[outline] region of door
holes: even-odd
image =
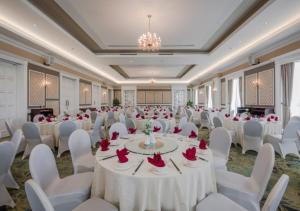
[[[4,121],[7,119],[16,119],[17,109],[17,82],[16,84],[17,78],[17,65],[3,61],[0,60],[0,134],[1,132],[0,137],[2,136],[3,137],[8,135],[7,131],[6,130]]]
[[[76,91],[76,80],[64,76],[62,77],[62,81],[61,88],[62,86],[61,95],[61,99],[62,105],[61,112],[66,112],[70,114],[74,114],[76,111],[76,106],[75,101],[76,103],[76,97],[75,93]]]

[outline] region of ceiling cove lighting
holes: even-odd
[[[149,15],[148,16],[148,30],[146,33],[142,34],[138,40],[138,44],[139,48],[143,50],[144,51],[154,52],[159,50],[161,46],[161,38],[155,33],[151,33],[150,29],[151,17],[153,16]]]

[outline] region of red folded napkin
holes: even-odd
[[[271,120],[270,116],[269,118],[268,116],[267,121],[270,122]]]
[[[66,117],[62,119],[65,121],[69,120],[69,117]]]
[[[154,126],[153,132],[157,132],[160,131],[161,128],[159,127]]]
[[[136,114],[136,118],[139,118],[140,116],[140,114]]]
[[[40,122],[44,121],[45,118],[42,116],[38,118],[39,123]]]
[[[172,132],[176,134],[181,132],[183,130],[181,129],[180,128],[176,126],[174,129],[174,131]]]
[[[166,114],[165,119],[168,119],[168,115],[167,116]]]
[[[260,117],[263,118],[266,116],[263,114],[261,114]]]
[[[48,122],[52,122],[52,121],[51,117],[47,117],[46,120]]]
[[[193,161],[197,160],[196,153],[196,147],[194,147],[186,149],[186,152],[183,152],[182,155],[188,160]]]
[[[271,115],[270,118],[273,119],[276,117],[273,115]]]
[[[145,113],[145,115],[148,115],[148,113]]]
[[[108,145],[109,147],[110,143],[108,139],[103,139],[100,143],[101,151],[105,151],[109,150]]]
[[[234,121],[239,121],[239,118],[238,117],[234,117],[233,120]]]
[[[78,114],[77,113],[77,117],[80,117],[82,115]]]
[[[112,133],[111,141],[112,140],[116,140],[118,138],[119,134],[119,133],[115,131],[115,132]]]
[[[203,139],[201,139],[199,144],[199,148],[202,150],[206,150],[207,149],[207,145],[205,140]]]
[[[247,121],[251,120],[251,117],[247,116],[249,117],[247,117],[243,119]]]
[[[173,114],[171,112],[170,115],[171,119],[173,116]]]
[[[126,155],[128,155],[128,151],[127,148],[123,148],[122,150],[117,149],[116,152],[117,155],[120,163],[124,163],[128,162],[128,159]]]
[[[162,161],[161,154],[159,153],[154,153],[153,158],[149,157],[147,158],[148,160],[148,162],[157,167],[164,167],[165,165],[165,163],[163,159]]]
[[[81,120],[84,118],[82,116],[77,116],[79,117],[76,119]]]
[[[84,115],[85,118],[89,118],[89,115],[87,114]]]
[[[154,120],[158,118],[157,116],[154,116],[152,117]]]
[[[226,118],[230,117],[230,114],[227,114],[226,112],[225,116]]]
[[[277,121],[279,120],[279,117],[277,115],[274,120]]]
[[[145,119],[145,116],[143,115],[140,117],[143,119]]]
[[[137,129],[135,128],[129,128],[128,130],[130,134],[135,134]]]
[[[215,112],[215,110],[211,110],[211,112]]]
[[[190,136],[189,134],[189,138],[197,138],[197,136],[196,131],[195,133],[192,129]]]

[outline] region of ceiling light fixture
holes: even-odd
[[[138,47],[144,51],[153,51],[151,52],[157,51],[160,49],[161,45],[161,38],[155,33],[151,33],[150,31],[150,27],[151,15],[148,15],[148,31],[139,37],[138,42]]]

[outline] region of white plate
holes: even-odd
[[[199,167],[199,163],[198,160],[192,161],[185,160],[184,165],[191,168],[195,168]]]
[[[130,169],[132,166],[133,165],[129,162],[131,161],[129,161],[125,163],[119,163],[119,161],[117,160],[114,167],[116,170],[123,171]]]
[[[111,146],[119,146],[120,144],[120,140],[118,139],[116,140],[111,140],[110,143]]]
[[[208,149],[204,150],[202,150],[198,148],[197,151],[197,153],[204,155],[207,155],[208,153]]]
[[[101,157],[105,157],[115,155],[113,154],[115,153],[110,150],[105,151],[101,151],[101,149],[99,149],[99,153],[98,151],[97,156]]]
[[[154,167],[150,170],[153,174],[160,175],[166,175],[168,172],[167,167],[166,169],[166,165],[165,167]]]

